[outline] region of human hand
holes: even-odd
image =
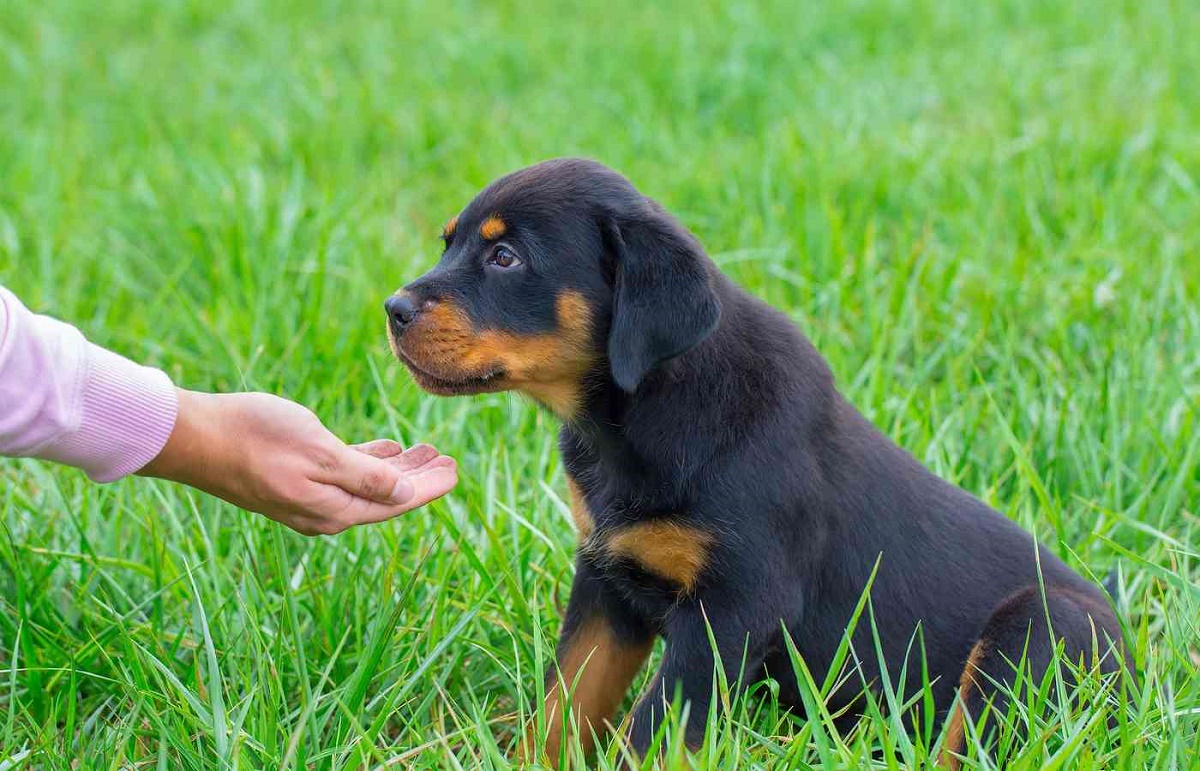
[[[306,535],[334,534],[356,525],[383,521],[428,503],[452,489],[457,482],[456,461],[426,444],[405,449],[395,442],[385,439],[349,447],[328,431],[310,410],[286,399],[261,393],[210,394],[181,390],[175,428],[160,454],[138,473],[183,483],[264,515]]]

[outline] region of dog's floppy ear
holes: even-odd
[[[642,198],[637,205],[609,220],[606,235],[614,263],[614,306],[607,348],[613,380],[626,392],[634,392],[646,374],[658,364],[683,353],[701,342],[718,324],[721,306],[711,282],[709,261],[695,238],[657,204],[648,198]]]

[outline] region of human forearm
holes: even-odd
[[[139,365],[119,355],[89,343],[78,330],[62,322],[30,312],[12,293],[0,286],[0,455],[36,457],[79,467],[98,482],[111,481],[138,470],[160,452],[172,430],[177,410],[176,392],[164,372]]]

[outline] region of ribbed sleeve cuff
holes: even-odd
[[[77,429],[60,438],[42,457],[82,468],[95,482],[110,482],[139,470],[156,457],[165,445],[174,427],[178,409],[178,396],[173,384],[164,372],[137,364],[117,354],[88,343],[85,380],[82,387],[80,420]]]

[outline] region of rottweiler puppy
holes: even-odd
[[[666,640],[662,662],[629,720],[628,738],[635,751],[645,754],[676,692],[691,706],[685,737],[692,746],[702,741],[717,666],[737,688],[768,675],[779,682],[782,701],[803,708],[784,638],[785,627],[819,684],[824,679],[859,601],[869,586],[873,622],[859,622],[852,636],[857,671],[829,696],[831,713],[854,719],[864,688],[878,690],[882,671],[871,629],[876,629],[887,673],[910,696],[927,680],[938,715],[947,720],[944,761],[953,766],[964,743],[964,719],[978,719],[1023,658],[1037,677],[1048,667],[1055,644],[1064,644],[1066,657],[1112,672],[1125,664],[1121,630],[1103,594],[1006,517],[930,472],[868,422],[836,389],[827,363],[788,318],[731,283],[681,224],[616,172],[589,160],[557,159],[517,171],[492,183],[443,228],[445,250],[435,267],[386,302],[391,349],[423,389],[444,396],[516,389],[538,401],[562,419],[560,442],[579,541],[574,580],[545,706],[547,757],[558,761],[566,709],[572,709],[586,745],[613,716],[659,634]]]

